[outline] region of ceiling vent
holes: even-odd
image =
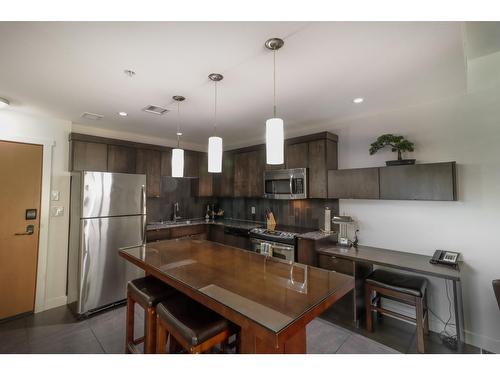
[[[158,115],[162,115],[168,112],[169,111],[165,108],[158,106],[153,105],[149,105],[144,108],[143,107],[143,111],[154,114]]]
[[[81,117],[85,119],[92,120],[99,120],[103,118],[105,116],[93,113],[85,112],[81,114]]]

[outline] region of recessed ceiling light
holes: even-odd
[[[364,99],[365,98],[359,97],[354,99],[353,98],[353,103],[358,104],[363,103]]]
[[[125,74],[129,77],[134,77],[132,76],[136,75],[135,71],[129,69],[125,69],[127,70],[124,70],[124,74]]]
[[[128,115],[127,112],[126,112],[120,111],[122,112],[118,112],[119,115],[123,117],[126,117]]]
[[[177,132],[176,134],[177,136],[181,136],[184,134],[181,132]]]
[[[2,108],[6,107],[10,105],[10,102],[6,99],[0,97],[0,108]]]

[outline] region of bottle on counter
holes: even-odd
[[[325,219],[324,226],[324,231],[327,233],[331,232],[331,210],[328,208],[330,207],[325,207],[325,211],[324,216],[325,214],[324,221]]]
[[[208,222],[210,218],[209,212],[210,214],[210,207],[208,204],[206,210],[205,221]]]

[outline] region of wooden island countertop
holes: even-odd
[[[252,252],[204,240],[178,239],[150,243],[143,246],[119,250],[120,255],[146,272],[168,284],[241,327],[241,342],[240,351],[244,353],[306,353],[305,325],[354,288],[354,279],[350,276],[296,263],[287,263]]]

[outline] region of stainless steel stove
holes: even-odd
[[[264,255],[271,256],[291,262],[296,261],[295,246],[297,233],[278,230],[272,230],[264,228],[255,228],[250,230],[250,237],[252,245],[252,250]]]

